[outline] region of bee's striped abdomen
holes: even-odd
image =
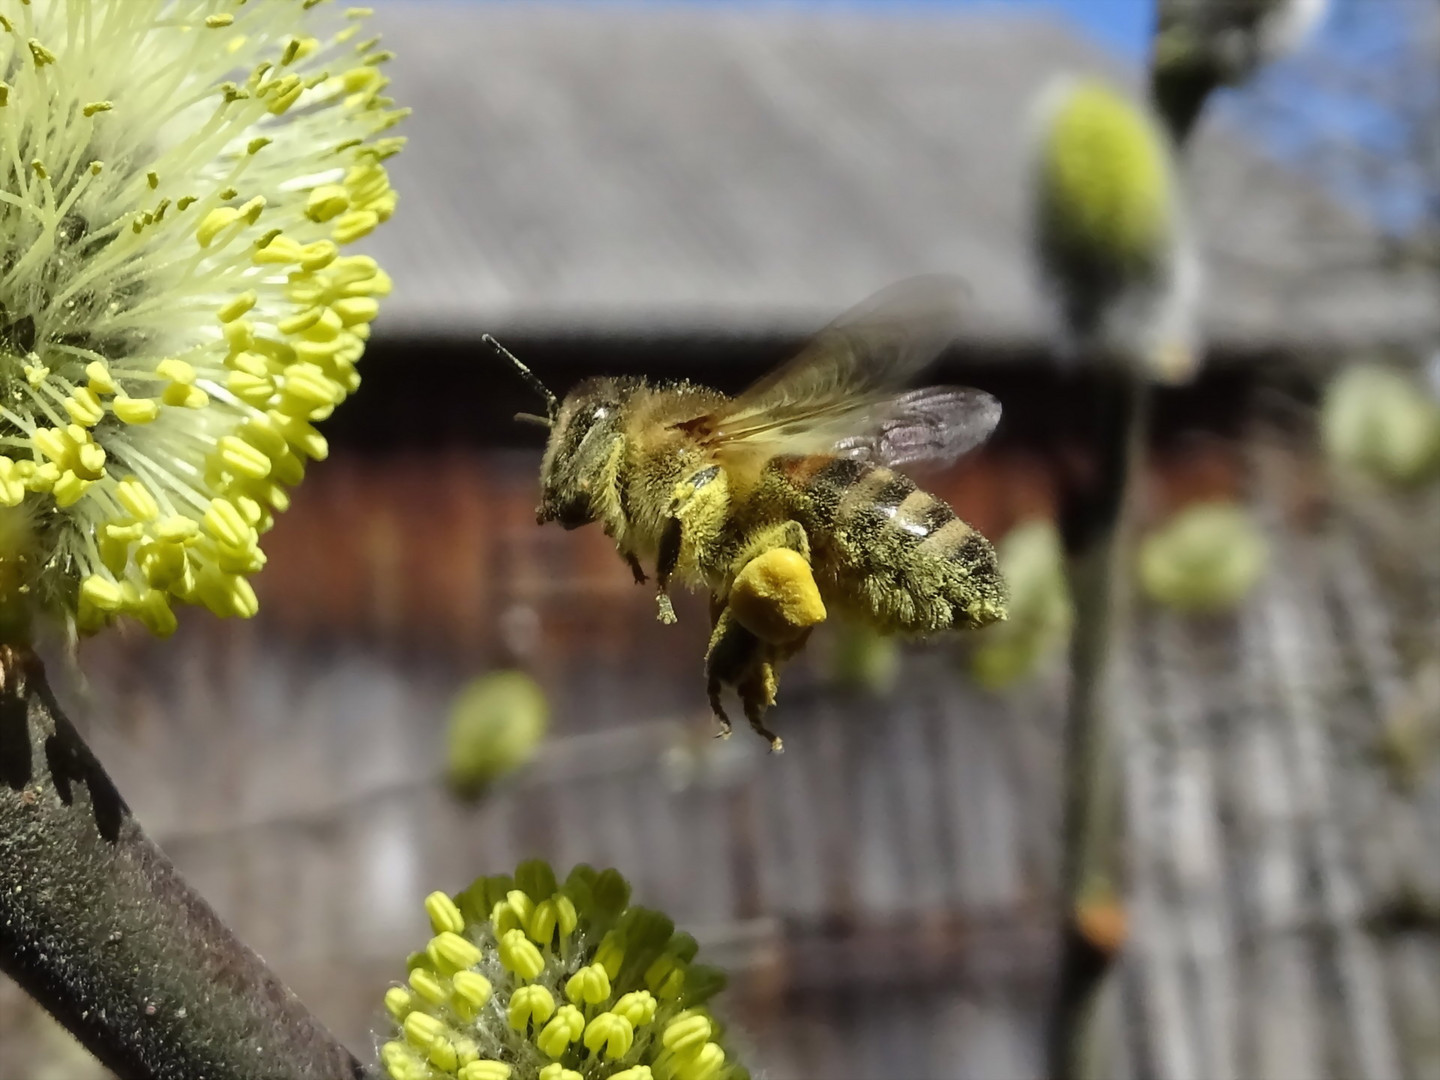
[[[999,617],[1003,609],[1003,592],[993,550],[981,535],[957,517],[948,505],[889,468],[850,459],[794,459],[785,472],[802,497],[804,524],[810,536],[818,576],[845,600],[869,614],[882,628],[915,631],[983,625]]]

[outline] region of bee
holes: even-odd
[[[917,635],[984,626],[1005,616],[1005,591],[992,545],[939,499],[896,470],[899,465],[947,464],[987,439],[1002,413],[997,399],[977,389],[941,386],[904,389],[954,338],[963,286],[949,278],[915,279],[884,290],[823,329],[797,356],[735,397],[689,382],[654,383],[634,376],[587,378],[560,401],[524,364],[486,337],[548,403],[546,416],[520,415],[548,427],[537,519],[572,529],[599,521],[640,584],[653,564],[660,621],[676,621],[667,590],[677,580],[709,590],[712,631],[705,661],[707,694],[723,738],[732,728],[721,701],[724,687],[735,689],[751,727],[779,751],[783,743],[763,722],[778,690],[777,668],[802,648],[812,627],[833,607],[883,632]]]

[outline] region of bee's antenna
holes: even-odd
[[[545,399],[547,406],[547,416],[542,422],[547,426],[551,426],[558,411],[559,403],[557,398],[529,368],[488,334],[484,334],[481,339],[493,348],[502,358],[506,359],[516,368],[527,383]],[[529,414],[520,414],[516,419],[542,419]]]
[[[530,413],[522,412],[515,414],[513,419],[519,422],[527,423],[548,428],[553,427],[553,422],[551,418]]]

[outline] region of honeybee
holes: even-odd
[[[977,628],[1005,617],[1005,591],[991,544],[943,503],[894,468],[923,462],[947,464],[987,439],[1001,416],[997,399],[977,389],[944,386],[903,389],[954,338],[963,286],[951,279],[931,276],[888,288],[836,320],[791,360],[735,397],[690,382],[654,383],[635,377],[587,378],[561,401],[520,361],[486,337],[548,403],[545,417],[521,415],[548,427],[537,520],[571,529],[599,521],[640,584],[647,580],[643,564],[654,564],[660,621],[676,621],[667,591],[675,579],[709,590],[712,631],[705,661],[707,694],[723,738],[732,730],[721,700],[724,687],[735,688],[751,727],[779,751],[783,743],[763,722],[777,691],[777,667],[802,648],[812,628],[832,606],[883,631],[922,635],[955,628]]]

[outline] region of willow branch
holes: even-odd
[[[1100,376],[1093,414],[1098,467],[1092,483],[1067,489],[1060,515],[1075,613],[1071,650],[1062,782],[1064,792],[1061,885],[1062,916],[1060,962],[1047,1033],[1047,1071],[1052,1080],[1063,1080],[1101,1074],[1105,1071],[1094,1059],[1092,1036],[1100,992],[1123,935],[1121,794],[1118,771],[1118,741],[1110,686],[1117,627],[1127,616],[1128,596],[1124,575],[1129,564],[1128,511],[1143,463],[1149,395],[1143,374],[1113,370]]]
[[[259,959],[236,938],[141,830],[112,781],[57,705],[35,656],[0,645],[0,966],[74,1034],[102,1063],[123,1078],[139,1080],[353,1080],[363,1074],[359,1064]]]

